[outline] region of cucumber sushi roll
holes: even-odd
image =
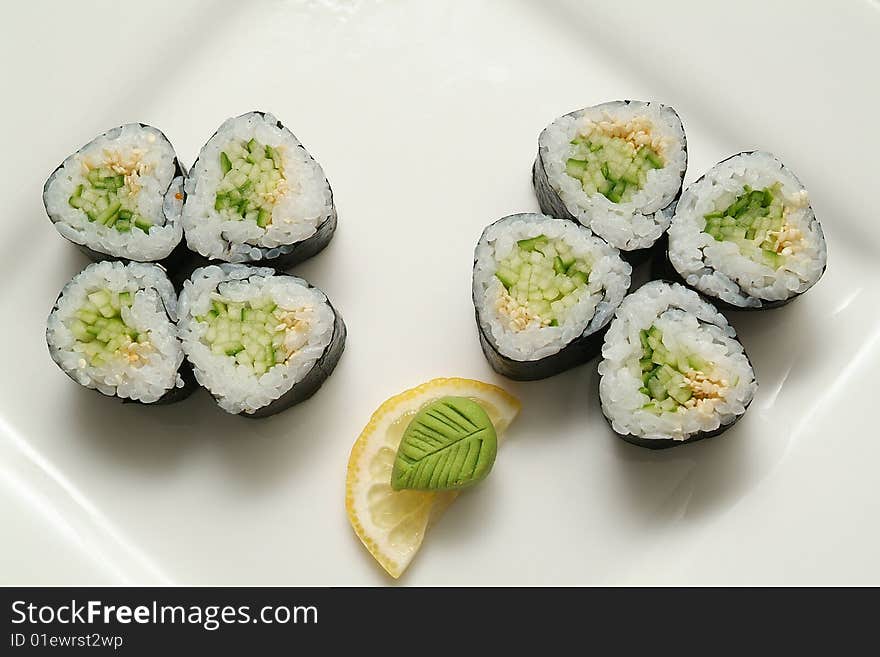
[[[225,411],[250,417],[265,417],[281,411],[312,396],[333,371],[344,349],[346,329],[342,319],[322,292],[301,279],[267,268],[225,263],[196,269],[181,291],[179,332],[187,357],[194,367],[196,379],[206,388]]]
[[[331,189],[322,169],[293,134],[269,113],[251,112],[227,120],[204,146],[191,170],[186,186],[187,198],[182,212],[186,241],[190,249],[210,260],[260,264],[284,269],[315,254],[328,244],[336,228],[336,214]]]
[[[112,397],[148,404],[178,401],[192,392],[196,384],[176,331],[177,299],[174,289],[163,268],[154,264],[105,261],[89,265],[63,288],[48,319],[47,340],[51,357],[68,376],[81,385]]]
[[[55,170],[44,185],[43,200],[48,215],[60,235],[79,246],[92,260],[117,259],[146,262],[166,260],[183,239],[182,218],[184,172],[169,141],[161,131],[145,124],[133,123],[115,128],[99,136],[65,159]]]
[[[686,137],[680,118],[673,108],[655,102],[617,101],[581,109],[556,119],[540,134],[538,152],[533,168],[533,182],[541,210],[548,215],[577,221],[618,249],[631,263],[647,258],[648,250],[668,227],[673,205],[680,194],[687,163]]]
[[[731,426],[745,413],[758,387],[753,368],[734,330],[716,309],[694,292],[676,283],[652,280],[623,300],[606,335],[599,366],[601,406],[604,414],[615,432],[628,442],[648,448],[667,448],[719,434]]]
[[[604,333],[618,305],[625,296],[630,284],[631,266],[622,260],[618,251],[576,223],[539,214],[517,214],[502,218],[485,229],[476,247],[473,275],[473,298],[481,346],[490,365],[499,373],[512,379],[529,380],[545,378],[587,361],[599,353]]]
[[[666,265],[672,268],[671,274],[681,278],[688,286],[714,299],[723,306],[738,309],[761,309],[785,304],[812,287],[823,274],[826,266],[826,244],[822,229],[810,205],[809,195],[795,175],[772,154],[764,152],[749,152],[736,155],[720,163],[687,188],[677,206],[668,235],[668,252]]]

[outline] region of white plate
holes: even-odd
[[[375,407],[392,394],[439,375],[470,376],[500,383],[519,396],[525,407],[488,482],[464,495],[433,530],[403,581],[408,584],[785,583],[880,583],[877,475],[880,447],[875,417],[880,328],[877,209],[880,6],[875,2],[782,3],[492,2],[325,1],[250,3],[18,3],[14,31],[0,42],[0,59],[5,62],[3,108],[2,335],[6,361],[0,376],[0,520],[5,528],[1,580],[7,583],[385,584],[388,580],[357,541],[343,513],[344,470],[351,444]],[[548,380],[520,385],[495,377],[480,354],[469,295],[472,250],[483,226],[508,213],[537,209],[528,178],[540,129],[556,116],[585,105],[620,98],[655,99],[675,106],[685,123],[690,151],[688,182],[728,154],[757,147],[774,151],[806,182],[829,243],[829,268],[823,280],[800,301],[780,310],[731,317],[756,367],[761,390],[747,416],[724,437],[659,453],[628,446],[609,433],[598,408],[595,362]],[[325,168],[339,204],[339,230],[329,249],[295,270],[325,290],[349,323],[350,340],[338,369],[312,401],[261,422],[227,416],[202,392],[175,408],[124,407],[74,385],[49,359],[44,341],[45,317],[60,287],[87,262],[50,226],[39,200],[43,181],[61,159],[104,129],[138,119],[164,129],[187,164],[224,118],[257,108],[272,111],[294,131]]]

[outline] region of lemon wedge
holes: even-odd
[[[500,441],[505,430],[521,410],[519,401],[499,387],[475,380],[460,378],[438,378],[390,398],[377,409],[352,447],[347,470],[345,504],[349,519],[359,538],[374,557],[391,576],[397,578],[404,572],[421,546],[426,530],[455,499],[459,491],[440,491],[392,490],[391,475],[399,443],[409,422],[420,409],[439,398],[450,396],[466,397],[478,403],[488,413]]]

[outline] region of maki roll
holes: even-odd
[[[716,300],[722,306],[737,309],[762,309],[785,304],[812,287],[824,273],[827,256],[823,231],[810,205],[809,195],[795,175],[772,154],[764,152],[740,153],[721,162],[687,188],[677,206],[668,235],[667,275],[678,277],[690,287]]]
[[[250,417],[265,417],[281,411],[312,396],[333,371],[344,349],[346,329],[342,319],[322,292],[301,279],[271,269],[224,263],[197,269],[184,284],[180,297],[179,332],[187,357],[194,367],[196,379],[206,388],[225,411]]]
[[[111,397],[148,404],[178,401],[189,395],[196,385],[176,332],[177,299],[172,285],[163,269],[153,264],[104,261],[89,265],[63,288],[48,319],[47,341],[51,357],[68,376],[81,385]]]
[[[545,378],[587,361],[600,353],[602,337],[618,305],[625,296],[630,284],[631,266],[620,258],[618,251],[578,224],[538,214],[517,214],[502,218],[485,229],[476,247],[472,291],[481,346],[490,365],[499,373],[512,379],[529,380]]]
[[[184,172],[169,141],[161,131],[145,124],[133,123],[115,128],[99,136],[65,159],[50,176],[43,188],[43,201],[48,215],[58,232],[95,260],[116,259],[145,262],[166,260],[181,242],[183,234],[181,219]]]
[[[676,283],[652,280],[623,300],[606,335],[599,367],[600,380],[599,393],[603,412],[615,432],[628,442],[648,448],[667,448],[719,434],[731,426],[744,414],[757,389],[754,371],[734,330],[716,309],[694,292]]]
[[[542,212],[552,216],[578,221],[622,252],[623,256],[634,263],[646,259],[650,248],[669,226],[671,208],[680,194],[687,163],[686,137],[680,118],[673,108],[655,102],[617,101],[581,109],[556,119],[540,134],[538,152],[533,168],[533,183]]]
[[[203,147],[191,170],[186,186],[187,197],[182,214],[188,247],[207,259],[240,263],[256,263],[283,269],[291,266],[317,253],[328,244],[336,228],[336,214],[331,189],[322,169],[292,133],[269,113],[252,112],[227,120]]]

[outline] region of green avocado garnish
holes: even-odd
[[[418,412],[407,426],[399,446],[392,472],[391,485],[393,489],[438,490],[453,490],[471,486],[486,477],[494,464],[497,451],[497,435],[490,419],[481,406],[472,400],[461,397],[445,397],[431,403]]]

